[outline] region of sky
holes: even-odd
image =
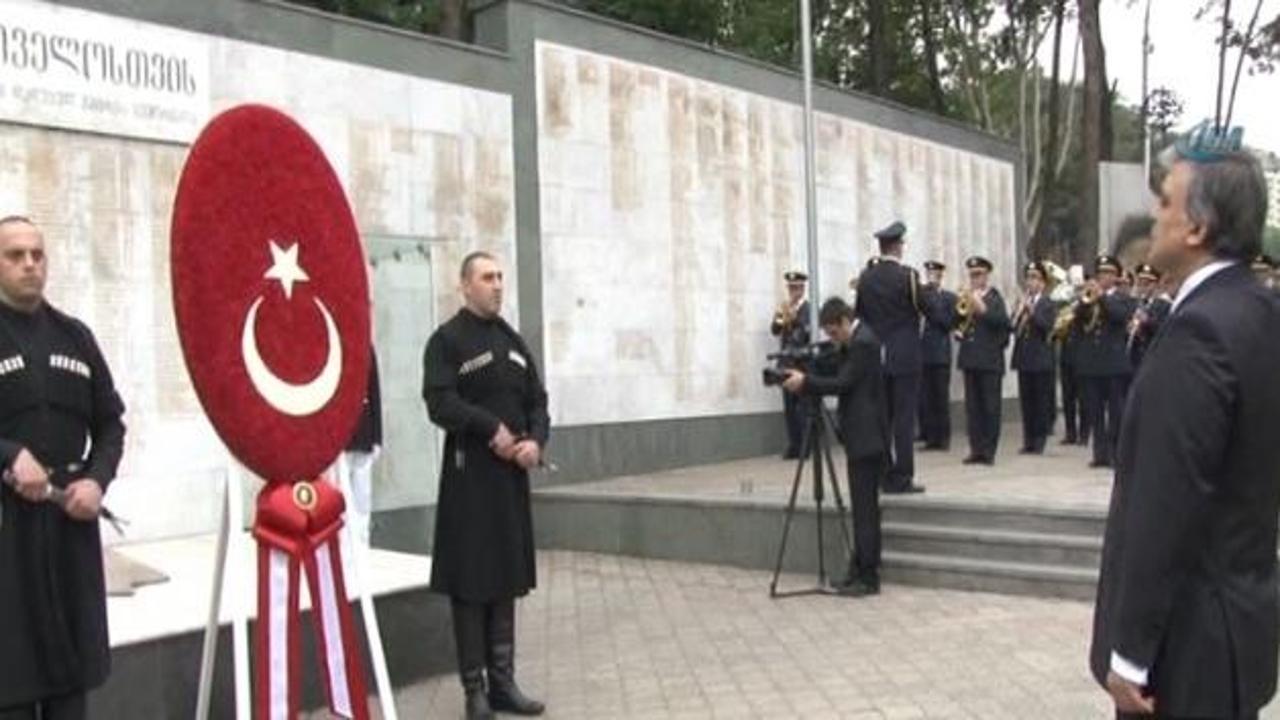
[[[1149,85],[1152,89],[1163,86],[1174,90],[1184,101],[1184,112],[1179,125],[1184,129],[1204,119],[1212,119],[1215,111],[1218,59],[1216,38],[1218,27],[1209,16],[1197,22],[1194,14],[1204,0],[1151,0],[1151,39],[1155,49],[1150,58]],[[1141,51],[1145,0],[1101,0],[1101,19],[1109,81],[1118,81],[1118,89],[1127,102],[1136,105],[1140,102],[1142,82]],[[1247,66],[1241,76],[1232,122],[1245,128],[1244,140],[1247,145],[1280,153],[1280,74],[1249,76]],[[1070,76],[1072,50],[1077,34],[1073,21],[1064,28],[1062,70],[1064,81]],[[1255,0],[1234,0],[1232,16],[1242,28],[1247,25],[1255,5]],[[1259,24],[1275,17],[1280,10],[1280,0],[1264,0]],[[1041,59],[1047,75],[1052,56],[1052,35],[1042,45]],[[1235,54],[1229,53],[1226,86],[1229,92]],[[1081,54],[1078,82],[1083,82],[1083,58]]]

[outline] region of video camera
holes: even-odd
[[[780,385],[786,378],[788,369],[797,369],[811,375],[817,367],[835,356],[837,349],[836,344],[828,340],[785,349],[766,355],[766,360],[773,361],[774,365],[763,369],[762,378],[764,386],[769,387]]]

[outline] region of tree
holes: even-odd
[[[1182,100],[1176,92],[1166,87],[1157,87],[1148,94],[1147,103],[1147,124],[1152,133],[1152,142],[1155,147],[1161,147],[1166,145],[1170,142],[1169,134],[1172,129],[1179,121],[1184,111],[1184,105]]]
[[[1078,0],[1079,28],[1085,60],[1084,114],[1082,127],[1084,155],[1080,187],[1081,199],[1080,228],[1071,251],[1073,260],[1081,260],[1089,256],[1099,245],[1099,166],[1099,162],[1103,159],[1104,103],[1107,93],[1105,54],[1102,41],[1098,0]]]
[[[1280,58],[1280,13],[1274,19],[1259,26],[1263,0],[1257,0],[1247,25],[1242,32],[1231,16],[1232,0],[1207,0],[1197,11],[1195,16],[1198,20],[1207,16],[1216,9],[1220,9],[1220,14],[1215,20],[1220,24],[1218,81],[1215,115],[1215,126],[1229,128],[1242,71],[1248,58],[1250,75],[1273,73]],[[1226,89],[1226,70],[1228,63],[1229,49],[1236,49],[1237,55],[1229,93]],[[1228,94],[1224,107],[1224,93]]]

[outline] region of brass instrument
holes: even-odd
[[[795,322],[795,310],[789,301],[783,300],[780,304],[774,315],[773,322],[779,326],[785,331]]]
[[[1051,339],[1057,342],[1063,342],[1067,337],[1074,322],[1079,302],[1073,301],[1060,309],[1055,319],[1055,323],[1051,332]]]
[[[961,321],[957,324],[956,331],[959,337],[963,337],[969,335],[973,330],[976,319],[975,314],[975,307],[972,296],[972,290],[966,289],[962,289],[957,292],[958,297],[955,310]]]
[[[1032,311],[1029,302],[1030,298],[1024,296],[1020,301],[1018,310],[1015,314],[1013,323],[1017,337],[1026,337],[1030,328],[1030,322]]]
[[[1084,327],[1085,332],[1089,334],[1095,334],[1101,329],[1102,315],[1102,307],[1099,301],[1102,295],[1101,290],[1095,285],[1091,285],[1086,287],[1082,297],[1079,302],[1088,308],[1089,314]]]

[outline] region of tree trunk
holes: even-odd
[[[1100,24],[1098,0],[1079,0],[1079,28],[1085,58],[1084,109],[1082,128],[1084,157],[1082,167],[1080,227],[1072,251],[1072,262],[1082,262],[1099,250],[1099,163],[1102,158],[1104,103],[1107,93],[1103,48]]]
[[[1215,129],[1222,127],[1222,109],[1228,36],[1230,27],[1231,0],[1224,0],[1224,6],[1221,19],[1222,25],[1221,37],[1219,39],[1219,61],[1215,116]]]
[[[465,42],[465,10],[466,0],[440,0],[441,21],[440,28],[440,34],[445,37]]]
[[[873,1],[868,4],[868,29],[869,91],[876,95],[881,96],[886,94],[888,83],[888,69],[886,35],[887,25],[885,8],[882,2]]]
[[[1057,155],[1061,104],[1060,97],[1061,53],[1062,33],[1065,16],[1065,0],[1055,0],[1053,7],[1054,39],[1047,116],[1047,143],[1041,168],[1040,195],[1042,199],[1038,223],[1032,228],[1033,236],[1032,247],[1042,255],[1049,249],[1042,245],[1047,228],[1047,219],[1051,215],[1046,211],[1046,206],[1052,202],[1056,177],[1054,170],[1054,160]]]
[[[933,7],[935,0],[920,0],[921,28],[925,49],[930,93],[933,109],[937,114],[944,115],[946,111],[946,101],[940,78],[940,70],[938,62],[939,51],[934,24]]]

